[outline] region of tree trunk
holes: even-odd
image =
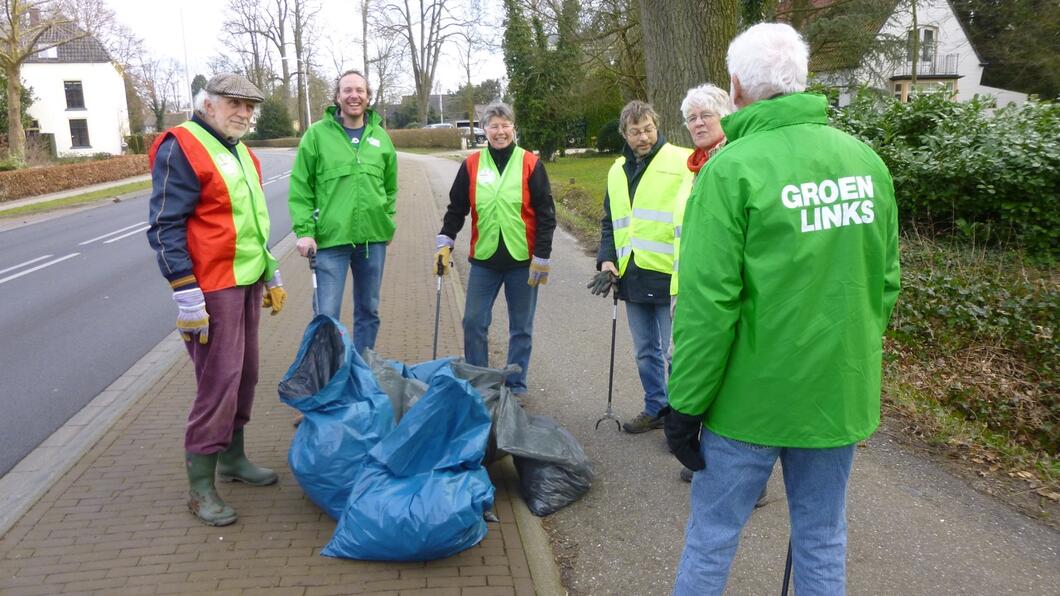
[[[362,37],[363,73],[365,80],[368,81],[369,73],[369,66],[370,62],[368,52],[368,43],[369,21],[368,13],[370,0],[363,0],[361,7],[362,25]]]
[[[21,103],[20,64],[8,65],[4,68],[7,79],[6,91],[7,95],[8,141],[9,145],[8,160],[21,164],[25,162],[25,134],[21,119]]]
[[[742,9],[741,0],[672,0],[666,3],[641,3],[641,22],[648,92],[649,98],[660,117],[660,129],[671,142],[680,145],[691,146],[691,141],[679,112],[681,102],[690,88],[709,82],[723,89],[729,89],[729,80],[725,58],[728,45],[736,35],[738,20]]]

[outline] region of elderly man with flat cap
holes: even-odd
[[[240,481],[257,487],[276,483],[277,473],[249,462],[244,452],[244,428],[250,417],[258,375],[258,330],[261,308],[270,308],[273,315],[280,313],[286,298],[276,260],[267,247],[270,225],[259,161],[240,140],[248,131],[255,111],[264,98],[260,90],[242,76],[223,73],[212,78],[196,96],[194,118],[159,135],[149,153],[153,184],[150,202],[148,238],[162,273],[171,286],[178,311],[176,326],[195,367],[197,394],[185,430],[185,460],[190,487],[188,507],[205,525],[224,526],[234,522],[238,515],[215,491],[215,473],[222,481]]]

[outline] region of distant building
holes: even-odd
[[[56,150],[59,155],[89,155],[99,153],[122,154],[125,135],[129,135],[129,121],[124,82],[119,71],[99,41],[89,35],[37,53],[23,63],[21,74],[23,84],[32,89],[34,100],[27,112],[34,122],[30,129],[54,135]],[[65,39],[82,32],[73,25],[55,26],[41,37],[41,47],[55,40]]]

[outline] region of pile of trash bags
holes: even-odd
[[[481,542],[488,530],[483,516],[493,508],[494,490],[485,466],[510,454],[518,471],[522,496],[533,514],[545,516],[579,499],[592,485],[593,467],[575,438],[548,417],[527,415],[503,382],[515,368],[495,369],[472,366],[459,359],[444,358],[410,366],[369,352],[363,358],[354,351],[347,331],[337,320],[321,315],[314,318],[306,330],[298,354],[279,385],[280,399],[305,415],[293,438],[288,457],[290,468],[309,498],[339,523],[322,555],[363,560],[425,561],[450,556]]]

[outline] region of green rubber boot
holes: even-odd
[[[223,501],[215,490],[214,476],[219,454],[202,455],[186,452],[186,466],[190,487],[188,505],[190,511],[204,523],[211,526],[225,526],[233,523],[237,520],[237,515],[234,509]]]
[[[239,429],[234,432],[231,442],[227,449],[219,454],[217,471],[219,480],[226,482],[238,481],[254,486],[264,486],[273,484],[277,482],[278,476],[273,470],[255,465],[246,458],[244,446],[244,429]]]

